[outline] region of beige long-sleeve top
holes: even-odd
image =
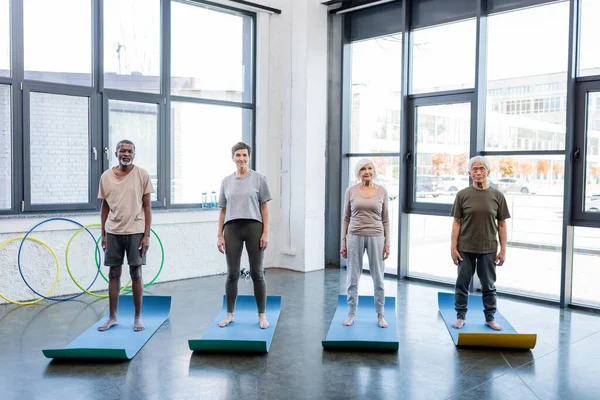
[[[389,245],[388,193],[386,189],[380,186],[373,196],[366,198],[361,195],[355,184],[348,188],[345,195],[344,206],[344,214],[342,230],[342,242],[345,242],[345,238],[347,234],[363,236],[384,236],[385,240],[385,245]]]

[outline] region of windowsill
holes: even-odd
[[[71,219],[85,226],[92,224],[99,224],[100,220],[100,214],[96,211],[91,212],[78,212],[46,213],[7,215],[0,216],[0,234],[27,232],[35,225],[47,219],[56,218],[62,218]],[[152,211],[152,226],[160,225],[191,223],[205,223],[218,221],[219,211],[218,209],[205,210],[195,209],[170,209],[168,210],[160,209]],[[45,224],[36,229],[36,231],[45,231],[72,230],[75,225],[59,221],[52,223]]]

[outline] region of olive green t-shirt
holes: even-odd
[[[498,227],[497,222],[511,217],[510,215],[504,195],[498,190],[490,187],[484,190],[480,190],[471,186],[458,192],[450,214],[456,219],[461,219],[460,231],[458,241],[458,251],[465,252],[482,254],[493,253],[497,252],[498,244],[497,238],[498,232]]]

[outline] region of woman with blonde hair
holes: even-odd
[[[343,324],[349,326],[353,324],[358,301],[358,283],[362,272],[364,252],[368,255],[370,272],[373,280],[375,305],[378,321],[378,325],[385,329],[388,325],[384,318],[384,305],[385,301],[384,286],[384,260],[388,258],[390,250],[389,241],[388,193],[386,189],[374,182],[377,176],[376,169],[372,160],[364,158],[358,161],[355,170],[355,176],[359,183],[351,186],[346,190],[344,205],[344,213],[341,243],[341,256],[348,259],[347,268],[347,298],[349,309],[348,319]]]

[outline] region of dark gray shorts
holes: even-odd
[[[104,266],[115,267],[122,266],[124,261],[124,256],[126,253],[128,264],[131,266],[146,265],[146,257],[141,257],[141,250],[138,249],[141,241],[143,237],[143,233],[136,234],[116,235],[107,233]]]

